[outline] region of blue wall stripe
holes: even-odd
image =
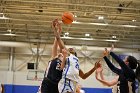
[[[84,91],[85,89],[85,93],[112,93],[112,89],[110,88],[83,88]]]
[[[35,86],[23,85],[14,85],[6,84],[4,85],[5,89],[5,93],[37,93],[39,86]],[[85,89],[85,93],[112,93],[112,92],[111,88],[106,88],[108,89],[104,88],[83,88],[84,91]]]
[[[37,93],[39,86],[35,86],[23,85],[4,85],[5,89],[5,93]]]

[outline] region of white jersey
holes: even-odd
[[[118,89],[117,83],[116,85],[114,85],[112,89],[112,93],[117,93]]]
[[[79,64],[78,60],[79,60],[75,55],[71,54],[69,54],[71,55],[67,58],[65,67],[63,71],[63,76],[61,77],[66,78],[67,78],[74,81],[79,82]]]

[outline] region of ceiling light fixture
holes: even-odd
[[[132,22],[136,22],[135,18],[134,20],[133,18]]]
[[[74,17],[77,17],[77,15],[74,15]]]
[[[77,23],[75,24],[80,23],[82,22],[78,22],[75,20],[71,23]]]
[[[109,24],[99,23],[88,23],[94,25],[98,25],[105,26]]]
[[[0,16],[0,19],[9,19],[11,18],[5,17],[3,13],[0,13],[2,16]]]
[[[85,34],[85,37],[89,37],[91,35],[89,34]]]
[[[116,38],[115,34],[114,36],[112,36],[113,39],[117,39]]]
[[[4,34],[4,35],[11,36],[15,36],[15,34],[9,33],[8,34]]]
[[[87,23],[81,22],[73,21],[74,24],[81,24],[85,25],[83,24],[87,25],[87,24],[100,26],[105,26],[109,25],[110,26],[123,27],[128,27],[132,28],[130,27],[135,28],[140,26],[130,25],[118,25],[105,23]]]
[[[11,29],[9,29],[6,31],[11,33]]]
[[[105,18],[103,16],[99,16],[98,18],[99,20],[103,20]]]
[[[69,35],[69,32],[66,32],[65,35]]]
[[[64,37],[66,36],[60,38],[67,39],[71,39],[84,40],[95,40],[92,38],[81,38],[69,37]]]
[[[69,37],[69,32],[66,32],[66,34],[65,32],[63,36],[65,37]]]
[[[128,27],[136,27],[138,26],[130,25],[123,25],[121,26]]]
[[[104,40],[106,41],[113,42],[117,42],[118,40],[111,39],[109,40]]]

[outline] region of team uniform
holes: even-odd
[[[63,70],[62,78],[59,83],[58,85],[59,93],[65,93],[70,92],[75,93],[76,89],[76,86],[79,81],[79,64],[78,60],[79,60],[75,55],[71,54],[69,54],[71,55],[67,58],[65,68]]]
[[[44,78],[42,82],[41,89],[41,93],[59,93],[58,90],[58,83],[62,77],[62,72],[64,71],[60,69],[61,64],[61,60],[57,58],[54,59],[50,62],[49,63],[48,67],[45,73]]]
[[[136,89],[135,82],[136,84],[135,80],[136,76],[135,78],[135,72],[126,65],[123,61],[123,60],[120,59],[117,55],[112,52],[110,52],[110,54],[119,64],[121,68],[122,69],[119,69],[112,64],[109,59],[105,56],[104,59],[106,62],[109,68],[115,73],[119,75],[119,76],[118,82],[117,87],[118,85],[116,93],[137,93],[135,91]]]

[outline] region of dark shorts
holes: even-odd
[[[42,82],[41,89],[41,93],[59,93],[58,90],[58,83],[55,83],[55,84],[46,78],[44,78]]]

